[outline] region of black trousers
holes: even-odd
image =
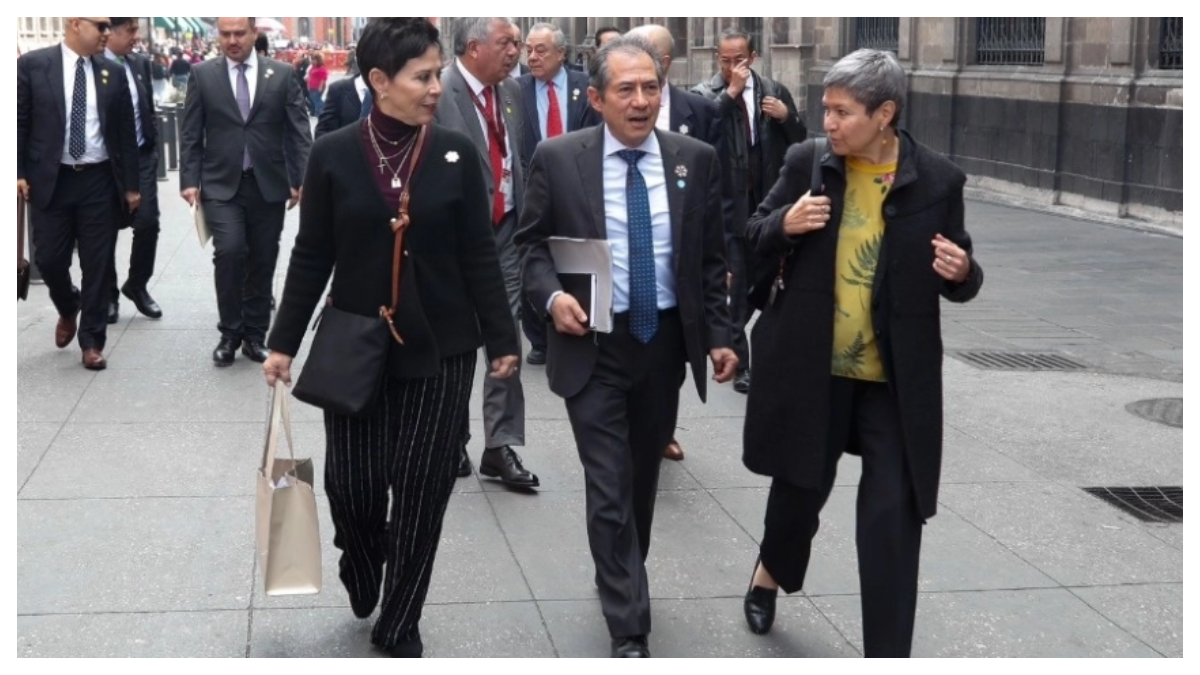
[[[856,535],[862,604],[864,646],[866,657],[906,657],[910,655],[917,599],[918,572],[923,520],[919,514],[902,436],[897,402],[887,385],[834,377],[832,387],[832,420],[826,470],[821,490],[802,489],[779,479],[773,481],[769,495],[761,551],[763,565],[787,593],[801,591],[810,558],[813,538],[819,527],[819,514],[832,490],[837,462],[845,448],[854,447],[862,454],[862,475],[858,489]]]
[[[358,418],[326,412],[326,452],[325,485],[335,529],[334,544],[341,550],[340,577],[352,598],[370,597],[382,593],[382,608],[372,634],[372,642],[384,648],[394,647],[420,620],[440,539],[444,514],[453,489],[477,357],[475,351],[443,359],[440,375],[424,379],[385,379],[377,404],[371,414]]]
[[[203,200],[203,207],[213,239],[216,289],[220,322],[218,327],[223,337],[228,339],[264,342],[270,323],[270,302],[287,202],[268,202],[263,199],[254,175],[244,174],[237,193],[231,201]]]
[[[145,288],[154,273],[158,240],[160,232],[160,212],[158,200],[157,161],[157,153],[155,144],[147,144],[139,153],[139,184],[141,200],[139,208],[130,225],[133,236],[127,281],[132,288]],[[110,300],[115,302],[119,300],[118,282],[115,263],[109,276]]]
[[[648,344],[643,345],[629,334],[627,314],[618,314],[612,334],[598,334],[599,354],[593,373],[585,389],[565,402],[585,475],[587,531],[603,613],[613,638],[649,634],[651,627],[648,581],[644,563],[650,547],[652,521],[663,449],[673,436],[678,413],[679,391],[685,376],[686,354],[681,323],[677,310],[661,311],[658,332]]]
[[[732,327],[732,346],[738,358],[738,372],[750,370],[751,358],[749,341],[745,328],[753,316],[755,309],[749,304],[747,296],[749,283],[747,270],[748,244],[744,236],[732,236],[727,239],[727,262],[732,278],[729,293],[729,305]]]
[[[78,342],[81,349],[104,349],[106,342],[108,293],[105,283],[112,268],[120,199],[110,161],[78,170],[61,165],[50,205],[44,210],[30,204],[30,216],[33,226],[35,261],[58,313],[62,316],[72,316],[80,310]],[[82,292],[73,285],[70,270],[76,246],[79,254]]]

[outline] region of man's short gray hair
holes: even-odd
[[[541,22],[533,25],[529,30],[529,36],[536,32],[545,30],[551,32],[553,45],[557,49],[565,51],[567,45],[564,32],[554,24],[546,22]]]
[[[500,22],[509,26],[515,24],[512,17],[463,17],[456,20],[454,28],[453,50],[456,57],[465,55],[470,41],[475,41],[481,43],[486,42],[491,32],[492,27],[495,22]]]
[[[824,78],[823,85],[825,89],[836,88],[844,89],[858,102],[864,105],[868,114],[872,114],[885,102],[894,101],[896,108],[891,124],[896,127],[906,100],[906,74],[895,55],[891,52],[868,49],[860,49],[844,57],[832,66]]]
[[[644,54],[648,55],[653,62],[657,78],[660,85],[665,82],[665,74],[660,56],[655,48],[649,41],[642,37],[634,35],[623,35],[608,42],[596,52],[595,56],[589,63],[589,84],[603,96],[612,77],[608,63],[608,57],[613,53],[620,53],[633,56]]]

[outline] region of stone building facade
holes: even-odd
[[[821,130],[821,81],[833,61],[863,45],[895,51],[909,74],[909,99],[901,121],[920,141],[950,157],[969,174],[972,186],[1039,204],[1065,206],[1107,215],[1182,227],[1183,132],[1182,18],[1113,17],[1097,18],[1045,17],[1016,18],[598,17],[520,17],[524,28],[540,20],[557,24],[567,35],[570,46],[587,58],[597,27],[611,25],[623,30],[649,21],[667,26],[677,39],[676,58],[670,77],[674,83],[689,86],[714,74],[717,36],[734,24],[753,35],[760,58],[755,67],[791,89],[811,130]],[[454,19],[442,18],[442,29],[452,29]]]

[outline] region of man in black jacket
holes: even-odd
[[[102,56],[110,25],[108,17],[67,17],[63,43],[25,54],[18,59],[17,120],[17,191],[30,205],[36,263],[60,317],[55,328],[55,346],[65,348],[78,336],[83,366],[92,371],[105,369],[107,286],[118,224],[139,208],[137,149],[132,102],[124,68]],[[70,269],[75,248],[79,253],[82,291],[73,285]]]
[[[137,19],[132,17],[111,17],[112,28],[107,42],[106,57],[124,66],[133,104],[135,128],[138,144],[137,156],[141,205],[129,224],[133,232],[133,237],[128,276],[124,285],[118,290],[115,263],[110,269],[108,285],[110,289],[107,321],[111,325],[119,320],[119,295],[123,294],[132,301],[140,313],[152,319],[162,318],[162,310],[148,292],[148,283],[154,272],[160,224],[160,215],[157,197],[157,117],[153,103],[151,65],[149,59],[132,51],[137,40],[139,27]]]
[[[733,280],[730,290],[730,307],[734,328],[734,346],[739,358],[739,369],[734,388],[741,393],[748,393],[750,382],[750,353],[745,328],[754,311],[747,301],[747,254],[744,225],[777,180],[788,146],[805,140],[807,130],[786,87],[752,70],[752,65],[757,56],[750,36],[740,28],[730,27],[721,34],[717,52],[720,71],[708,82],[697,85],[693,91],[716,102],[720,110],[730,159],[728,179],[735,188],[731,230],[728,234],[728,259]]]

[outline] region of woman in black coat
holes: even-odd
[[[771,628],[778,587],[790,593],[801,590],[821,509],[830,493],[843,451],[863,456],[857,508],[857,539],[866,656],[907,656],[911,650],[922,524],[936,512],[942,445],[942,357],[940,298],[962,303],[976,296],[984,277],[964,228],[963,171],[896,127],[905,100],[906,76],[895,57],[886,51],[859,50],[837,62],[824,79],[825,128],[830,146],[820,157],[822,196],[810,195],[814,140],[790,148],[780,178],[747,226],[748,244],[779,273],[778,286],[752,333],[752,347],[758,367],[748,397],[744,435],[744,463],[751,471],[773,477],[759,559],[745,601],[746,619],[755,634]]]
[[[356,615],[366,619],[382,603],[371,641],[394,656],[421,656],[423,649],[418,626],[462,446],[478,347],[486,345],[493,378],[508,378],[516,371],[518,346],[490,223],[490,203],[474,145],[466,136],[431,124],[441,91],[441,50],[436,27],[420,18],[378,18],[369,23],[359,44],[359,61],[373,92],[375,107],[365,120],[322,137],[312,148],[304,184],[300,224],[276,321],[267,345],[273,351],[264,366],[267,382],[291,381],[290,365],[332,272],[330,303],[344,312],[377,317],[381,307],[391,307],[394,238],[391,221],[397,217],[403,187],[411,182],[410,223],[405,235],[404,271],[396,322],[402,329],[404,344],[391,340],[387,368],[371,408],[361,417],[326,411],[325,487],[336,532],[334,542],[342,551],[339,571]],[[419,153],[416,169],[409,173],[413,153]]]

